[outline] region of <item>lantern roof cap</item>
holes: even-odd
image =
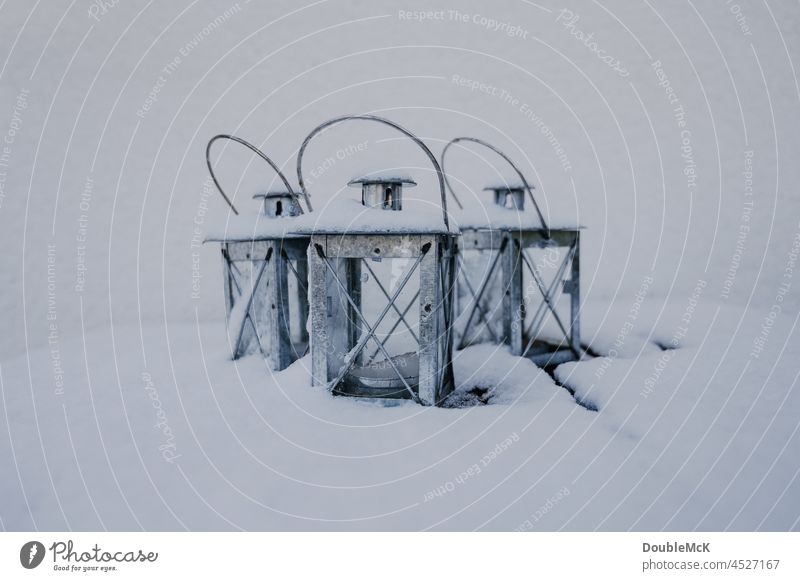
[[[260,192],[253,195],[252,198],[255,199],[274,198],[290,196],[296,196],[293,193],[288,191],[285,186],[278,185],[269,190]]]
[[[355,187],[361,187],[362,185],[381,184],[398,184],[407,187],[413,187],[418,184],[408,176],[404,176],[395,174],[370,174],[370,175],[354,178],[348,182],[348,186]]]
[[[506,182],[494,182],[489,184],[482,189],[485,191],[503,191],[524,190],[526,189],[525,185],[520,182],[510,181]]]

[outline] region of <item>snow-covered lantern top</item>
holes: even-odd
[[[387,210],[402,210],[403,187],[413,187],[418,184],[409,178],[392,175],[386,176],[375,176],[358,178],[350,181],[348,185],[354,187],[360,187],[362,191],[362,206]]]
[[[500,183],[495,185],[491,185],[484,188],[484,191],[491,191],[494,195],[494,203],[502,207],[520,211],[524,210],[525,193],[526,191],[524,185],[512,185],[505,183]]]
[[[403,189],[416,184],[406,177],[372,175],[349,182],[361,188],[361,205],[352,203],[341,212],[332,205],[316,219],[309,249],[312,375],[315,385],[325,386],[335,394],[379,398],[410,398],[425,405],[439,404],[454,389],[451,330],[456,233],[451,230],[447,213],[444,177],[437,160],[424,143],[404,128],[384,118],[368,115],[338,117],[320,125],[307,136],[300,149],[297,160],[299,185],[306,196],[302,172],[303,155],[310,139],[332,125],[349,120],[373,121],[392,127],[411,139],[425,152],[435,169],[439,180],[443,218],[434,220],[430,214],[403,207]]]
[[[231,218],[223,232],[209,236],[206,240],[221,243],[228,336],[233,359],[252,353],[260,353],[273,371],[283,370],[306,352],[308,347],[306,324],[308,315],[307,280],[308,267],[306,254],[310,239],[309,235],[285,233],[290,228],[277,228],[264,232],[257,225],[266,221],[297,219],[303,212],[297,195],[277,166],[255,146],[235,136],[217,135],[209,141],[206,152],[208,169],[217,188],[236,216]],[[283,186],[252,197],[263,202],[261,215],[241,216],[218,182],[210,160],[211,145],[219,139],[226,139],[242,144],[265,160],[280,177]]]
[[[453,145],[463,142],[475,143],[493,151],[513,168],[518,180],[490,185],[483,189],[492,193],[492,203],[464,212],[459,221],[462,235],[459,245],[456,320],[454,331],[456,348],[460,349],[476,343],[491,342],[508,345],[513,354],[525,356],[542,365],[552,365],[580,357],[579,296],[579,249],[580,229],[576,227],[549,228],[533,194],[533,187],[510,158],[496,147],[480,139],[469,137],[458,137],[449,142],[443,150],[441,166],[445,169],[445,155]],[[570,295],[568,316],[559,311],[558,298],[560,290]],[[446,184],[458,206],[463,209],[445,172]],[[525,212],[526,193],[536,212]],[[494,274],[500,268],[500,277]]]
[[[254,194],[252,198],[263,201],[263,215],[273,218],[294,217],[301,215],[303,211],[295,194],[289,191],[284,187],[266,192]]]

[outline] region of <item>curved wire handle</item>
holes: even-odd
[[[213,169],[210,159],[210,151],[214,142],[220,139],[225,139],[240,143],[255,153],[269,164],[281,179],[290,194],[297,202],[301,213],[305,213],[299,203],[299,196],[295,193],[287,179],[274,162],[260,150],[250,143],[236,136],[225,134],[218,134],[209,141],[206,150],[206,161],[209,172],[218,190],[224,199],[237,216],[239,213],[228,196],[226,194],[218,181]],[[309,210],[311,210],[310,204],[306,200]]]
[[[525,190],[527,191],[537,213],[539,219],[549,238],[550,230],[533,195],[533,186],[529,185],[526,179],[515,163],[503,152],[491,144],[480,139],[472,137],[456,137],[446,144],[441,155],[442,160],[441,165],[443,169],[445,166],[445,158],[447,150],[453,145],[462,141],[469,141],[486,147],[494,152],[502,158],[514,169],[521,181]],[[444,178],[448,189],[462,210],[463,206],[458,199],[445,173]]]
[[[427,146],[421,140],[408,130],[392,121],[382,117],[363,114],[365,115],[345,115],[331,119],[321,124],[311,131],[304,140],[299,150],[297,158],[297,170],[299,187],[310,208],[309,195],[306,190],[302,174],[302,161],[305,149],[313,137],[328,127],[341,122],[351,120],[364,120],[375,121],[392,127],[407,136],[425,152],[437,172],[440,189],[442,211],[445,228],[449,231],[449,221],[448,217],[444,174],[435,156]]]

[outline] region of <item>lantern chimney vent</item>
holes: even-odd
[[[408,177],[388,176],[371,176],[354,179],[347,184],[352,187],[361,187],[362,191],[362,204],[367,207],[388,210],[402,211],[403,187],[413,187],[418,184]]]
[[[515,209],[519,211],[524,210],[525,194],[525,189],[522,185],[510,184],[499,184],[486,187],[483,191],[490,191],[494,193],[494,202],[498,205],[510,209]]]
[[[284,189],[258,193],[254,195],[252,199],[263,200],[263,214],[268,217],[273,218],[293,217],[299,216],[302,212],[298,202],[294,195]]]

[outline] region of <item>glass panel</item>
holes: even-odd
[[[502,302],[504,293],[502,271],[502,265],[498,263],[492,271],[492,266],[498,257],[498,250],[476,250],[465,248],[461,253],[461,260],[458,270],[457,297],[457,313],[454,329],[454,336],[456,348],[487,342],[494,342],[503,336],[503,307]],[[475,302],[483,284],[487,284],[480,298],[480,306]]]
[[[525,332],[533,326],[532,333],[538,328],[531,354],[550,351],[556,346],[567,347],[564,335],[546,304],[537,284],[527,265],[523,270],[523,299],[525,306]],[[530,248],[524,250],[530,265],[538,272],[540,280],[545,288],[550,290],[552,298],[551,303],[555,305],[556,310],[565,328],[569,332],[570,318],[569,296],[564,296],[562,281],[568,279],[570,275],[569,264],[562,271],[562,265],[569,252],[569,247],[551,247],[546,249]],[[523,345],[527,345],[531,335],[527,333],[523,335]]]

